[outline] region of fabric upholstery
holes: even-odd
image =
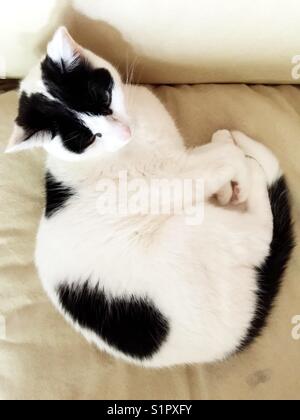
[[[292,319],[300,313],[300,251],[297,247],[285,279],[283,288],[264,334],[249,350],[222,363],[205,366],[194,366],[155,371],[145,370],[129,366],[98,351],[72,330],[51,305],[42,289],[33,264],[33,257],[36,232],[44,201],[43,182],[43,153],[36,151],[13,156],[0,155],[0,399],[300,399],[300,341],[292,337]],[[300,233],[299,152],[300,130],[300,89],[290,86],[275,87],[236,85],[197,85],[199,86],[154,87],[153,91],[160,97],[176,120],[189,146],[208,142],[214,131],[220,128],[239,129],[268,145],[278,156],[287,175],[293,198],[297,237]],[[13,93],[0,95],[0,150],[4,150],[17,110],[17,95]]]

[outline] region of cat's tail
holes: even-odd
[[[236,142],[243,150],[248,155],[257,161],[264,171],[267,179],[269,199],[273,216],[273,236],[269,254],[262,265],[256,268],[258,276],[258,300],[257,311],[247,338],[243,344],[245,346],[251,343],[254,339],[260,333],[266,322],[267,316],[280,289],[282,278],[295,246],[295,241],[290,196],[288,186],[277,159],[270,150],[263,145],[251,139],[244,134],[239,132],[232,132],[233,136]],[[260,206],[259,201],[252,205]]]

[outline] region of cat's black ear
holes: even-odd
[[[81,57],[82,53],[82,48],[74,40],[71,36],[68,31],[65,27],[60,27],[55,33],[53,38],[48,45],[47,52],[48,57],[54,62],[59,65],[61,65],[65,68],[72,67],[76,61]]]

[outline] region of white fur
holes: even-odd
[[[87,151],[87,156],[75,162],[67,160],[57,141],[47,146],[50,155],[46,166],[58,180],[75,188],[78,199],[69,201],[67,207],[49,219],[43,218],[38,233],[36,251],[36,264],[45,289],[56,306],[64,315],[55,291],[60,282],[85,282],[88,277],[93,285],[100,284],[111,297],[149,297],[170,322],[170,333],[166,342],[154,357],[142,363],[113,349],[93,333],[76,325],[76,329],[100,348],[127,361],[150,367],[158,367],[220,360],[228,356],[240,345],[248,330],[256,308],[256,274],[253,268],[262,264],[269,252],[273,223],[266,183],[275,179],[279,173],[278,162],[267,149],[240,133],[234,133],[234,139],[240,148],[235,145],[231,133],[224,130],[215,135],[211,144],[186,152],[182,138],[173,120],[159,100],[147,88],[122,85],[117,75],[118,82],[118,110],[130,125],[132,132],[132,141],[112,154],[100,149]],[[183,216],[156,216],[124,217],[108,214],[102,217],[97,211],[97,182],[105,177],[114,181],[117,173],[126,168],[130,178],[141,177],[149,180],[153,178],[203,178],[206,195],[204,223],[195,227],[187,225]],[[236,204],[244,203],[244,207],[223,207],[209,201],[214,194],[220,193],[230,199],[232,194],[231,181],[237,182],[240,188]],[[81,116],[89,127],[97,125],[97,120]],[[245,158],[245,153],[255,158],[259,163]]]
[[[85,124],[93,133],[102,133],[102,140],[98,142],[103,151],[110,152],[115,152],[127,145],[130,140],[129,132],[126,132],[126,125],[109,117],[93,116],[85,114],[79,114],[79,117]],[[97,147],[97,143],[91,146],[93,150]]]
[[[104,176],[113,179],[118,169],[127,168],[133,177],[143,172],[146,177],[160,176],[164,173],[180,177],[184,173],[177,163],[184,162],[183,168],[189,167],[187,160],[191,159],[191,168],[197,161],[199,170],[195,167],[190,173],[196,178],[203,175],[201,168],[201,148],[187,155],[183,147],[175,143],[180,136],[171,118],[152,94],[143,88],[127,87],[134,104],[130,111],[133,121],[134,140],[124,149],[109,158],[79,164],[66,164],[50,157],[47,166],[58,179],[75,186],[81,198],[49,220],[42,219],[37,242],[36,261],[44,287],[60,310],[54,289],[62,279],[72,282],[89,277],[95,285],[100,281],[105,290],[113,296],[149,296],[170,321],[172,329],[167,341],[154,358],[141,364],[151,367],[160,367],[183,363],[210,362],[224,358],[236,349],[247,332],[255,310],[256,275],[253,268],[263,262],[268,253],[272,235],[272,217],[266,187],[266,180],[258,165],[252,161],[248,163],[255,181],[249,197],[251,211],[227,210],[206,202],[204,223],[200,226],[188,227],[180,215],[168,218],[151,216],[121,220],[115,216],[99,216],[96,207],[96,182]],[[126,360],[140,364],[108,346],[93,333],[76,326],[90,341],[96,343],[100,348]],[[214,149],[211,164],[214,171],[219,158],[223,165],[224,156],[222,150]],[[154,129],[151,119],[158,111],[159,115]],[[146,114],[140,104],[148,103]],[[206,148],[202,160],[207,165]],[[169,135],[160,137],[163,132]]]

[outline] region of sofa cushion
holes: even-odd
[[[38,151],[13,155],[1,155],[0,160],[0,379],[0,399],[286,399],[300,399],[299,387],[300,367],[299,362],[300,342],[297,338],[297,331],[292,323],[300,313],[300,252],[298,247],[289,267],[279,299],[262,337],[247,351],[224,362],[215,365],[183,367],[165,370],[153,371],[129,366],[98,351],[73,330],[51,305],[42,289],[33,264],[35,235],[44,204],[43,179],[43,154]],[[280,159],[290,185],[294,204],[297,236],[299,236],[300,194],[299,144],[300,134],[300,89],[289,86],[272,87],[235,85],[201,85],[197,86],[159,87],[152,89],[166,105],[176,120],[190,147],[209,141],[213,132],[220,128],[239,129],[258,139],[273,149]],[[4,149],[16,113],[17,97],[15,93],[0,95],[0,149]]]

